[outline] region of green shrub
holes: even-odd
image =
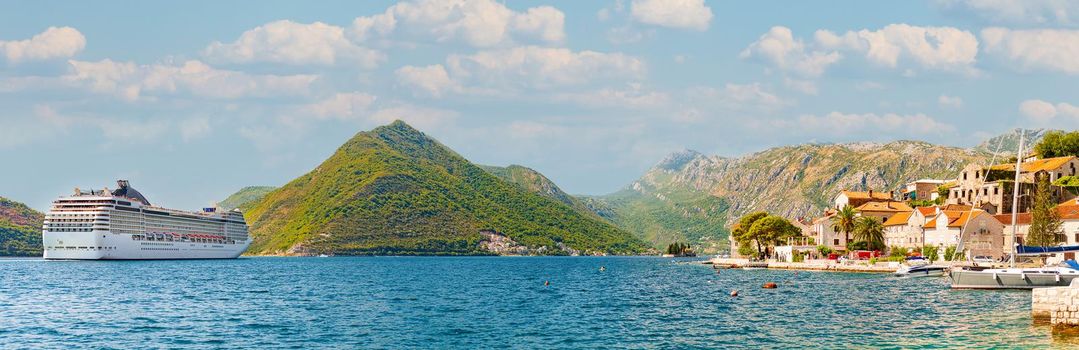
[[[955,246],[949,246],[945,248],[944,257],[945,261],[952,261],[954,258],[961,257],[965,251],[956,251],[957,247]]]
[[[925,246],[923,256],[930,261],[937,261],[939,258],[939,247],[935,246]]]

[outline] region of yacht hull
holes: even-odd
[[[1079,277],[1079,273],[1036,270],[1012,269],[991,269],[982,271],[954,269],[949,274],[952,281],[951,287],[955,289],[1029,289],[1045,287],[1068,286],[1072,280]]]

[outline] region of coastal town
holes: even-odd
[[[918,256],[937,262],[971,262],[989,265],[1005,261],[1010,252],[1005,250],[1007,236],[1014,231],[1016,246],[1027,242],[1039,193],[1038,187],[1043,186],[1051,204],[1052,216],[1061,223],[1049,243],[1066,246],[1079,244],[1079,203],[1073,183],[1079,163],[1079,158],[1072,156],[1044,158],[1029,156],[1022,160],[1018,174],[1018,202],[1012,202],[1016,162],[991,165],[970,163],[951,179],[921,179],[909,182],[896,189],[843,190],[835,194],[829,207],[818,217],[789,219],[788,233],[777,230],[763,234],[742,225],[768,213],[750,213],[730,226],[731,257],[715,259],[718,263],[744,264],[754,261],[769,262],[771,267],[891,272],[907,257]],[[1051,263],[1075,259],[1073,251],[1047,256],[1045,262]],[[1013,222],[1013,207],[1017,213]]]

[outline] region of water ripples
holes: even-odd
[[[964,348],[1077,346],[1075,341],[1050,337],[1048,327],[1030,324],[1030,292],[952,291],[944,279],[898,279],[876,274],[758,270],[724,270],[717,273],[710,268],[655,258],[487,258],[375,258],[260,258],[212,261],[50,262],[30,260],[4,260],[0,267],[0,348],[528,348],[865,348],[960,347]],[[767,281],[778,282],[779,289],[760,289]],[[728,296],[735,289],[742,291],[737,298]]]

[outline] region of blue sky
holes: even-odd
[[[810,142],[846,142],[912,139],[965,147],[1018,126],[1077,129],[1079,117],[1079,1],[946,0],[925,2],[628,0],[624,1],[414,1],[322,1],[312,4],[283,1],[194,1],[179,5],[138,1],[66,2],[23,2],[0,14],[0,179],[0,194],[40,208],[75,187],[112,187],[116,178],[126,178],[158,204],[192,209],[209,204],[246,185],[281,185],[315,167],[353,134],[401,118],[479,164],[523,164],[545,173],[570,193],[605,194],[627,185],[667,153],[687,148],[724,156],[737,156],[774,146]]]

